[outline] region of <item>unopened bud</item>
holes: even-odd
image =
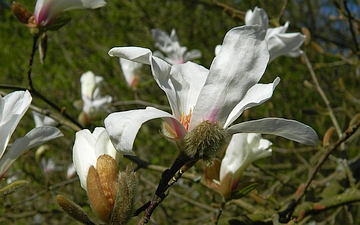
[[[12,6],[12,10],[15,15],[20,22],[24,24],[28,24],[28,22],[32,14],[26,7],[21,4],[17,2],[13,2]]]
[[[216,123],[212,123],[208,121],[203,121],[194,128],[191,132],[187,133],[181,142],[179,146],[181,151],[186,155],[191,158],[198,159],[203,159],[208,165],[212,165],[212,158],[215,157],[218,152],[225,144],[227,139],[227,135],[225,130],[220,126]]]
[[[139,179],[136,173],[131,171],[129,167],[124,172],[120,172],[118,178],[118,190],[114,207],[113,212],[111,218],[110,224],[117,224],[121,225],[126,224],[133,215],[134,207],[134,199],[137,194],[137,190]]]
[[[117,179],[118,169],[116,161],[112,157],[105,154],[97,158],[96,170],[93,166],[90,167],[87,178],[87,191],[91,206],[95,214],[102,220],[106,222],[109,222],[114,205],[117,191]]]
[[[78,119],[78,120],[82,126],[87,127],[90,125],[91,121],[87,113],[83,111],[79,114]]]

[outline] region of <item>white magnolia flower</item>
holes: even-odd
[[[79,131],[76,134],[75,142],[73,148],[73,162],[77,173],[79,177],[82,188],[87,189],[87,185],[86,181],[88,173],[90,166],[94,166],[96,169],[96,163],[98,157],[105,154],[109,155],[113,158],[118,161],[121,156],[114,148],[109,138],[107,131],[102,127],[97,127],[92,133],[86,129]]]
[[[187,48],[183,46],[180,46],[177,35],[175,29],[172,29],[170,36],[164,31],[159,29],[152,29],[151,31],[153,37],[156,41],[155,45],[162,53],[159,52],[155,52],[154,54],[171,64],[181,64],[187,62],[187,61],[199,58],[202,56],[201,51],[196,49],[189,52],[187,52]],[[163,52],[166,56],[162,56]]]
[[[112,97],[107,95],[105,96],[101,96],[101,87],[100,87],[103,80],[103,77],[99,76],[95,76],[93,72],[89,71],[83,74],[82,75],[80,80],[81,82],[81,91],[83,103],[83,112],[85,112],[90,119],[94,117],[98,113],[102,111],[109,111],[109,105],[112,101]]]
[[[103,0],[37,0],[34,13],[34,18],[35,22],[38,26],[47,27],[51,25],[58,15],[65,11],[77,9],[91,8],[93,9],[105,6],[106,2]]]
[[[260,134],[253,133],[243,134],[234,134],[226,150],[224,158],[222,159],[220,171],[220,183],[226,175],[230,174],[232,175],[231,186],[232,188],[236,187],[239,182],[242,175],[246,168],[253,162],[259,159],[270,156],[272,151],[270,147],[272,143],[266,139],[263,139]]]
[[[59,123],[58,122],[50,117],[44,115],[40,113],[33,111],[32,112],[35,124],[35,127],[48,126],[55,126]]]
[[[139,80],[139,71],[143,64],[132,61],[122,58],[121,57],[119,61],[122,69],[123,74],[128,85],[129,86],[133,88],[136,88],[137,85]]]
[[[219,161],[215,159],[213,166],[206,168],[205,176],[209,186],[217,190],[226,198],[231,197],[231,193],[237,189],[238,185],[243,173],[250,164],[255,161],[262,158],[267,157],[271,155],[271,148],[272,143],[267,140],[262,138],[260,134],[252,133],[245,134],[244,132],[239,134],[234,134],[231,139],[225,153],[225,155],[221,162],[221,166]]]
[[[229,136],[236,133],[254,133],[275,134],[304,144],[317,145],[317,134],[312,128],[297,121],[280,118],[268,118],[246,122],[230,126],[245,110],[260,104],[269,99],[280,80],[276,78],[273,83],[265,84],[258,83],[264,72],[268,63],[269,55],[265,39],[265,31],[259,26],[244,26],[234,28],[226,34],[220,53],[215,57],[209,70],[201,66],[191,62],[171,66],[160,58],[155,57],[149,49],[133,47],[120,47],[111,49],[108,55],[121,57],[138,62],[151,65],[153,75],[159,86],[163,89],[167,96],[172,110],[172,114],[150,107],[144,109],[113,113],[105,119],[105,126],[116,149],[125,154],[135,154],[132,150],[133,143],[136,135],[142,124],[149,120],[159,118],[164,119],[166,134],[174,139],[181,139],[198,125],[204,121],[219,125],[224,128]]]
[[[254,11],[248,10],[245,16],[245,25],[261,25],[266,31],[266,35],[265,39],[268,44],[268,49],[270,53],[270,62],[276,58],[283,55],[285,56],[296,57],[300,56],[304,52],[299,49],[305,40],[305,36],[299,32],[295,33],[285,33],[289,25],[289,21],[286,22],[284,26],[273,28],[268,28],[269,23],[267,14],[266,14],[265,10],[261,8],[255,7]]]
[[[63,135],[58,129],[54,127],[44,126],[35,128],[28,132],[24,137],[16,139],[9,149],[8,149],[5,154],[5,150],[13,133],[19,122],[27,110],[31,103],[32,99],[31,94],[27,91],[16,91],[11,93],[0,99],[0,177],[2,177],[5,172],[16,159],[25,151],[29,149],[61,136]]]
[[[56,165],[54,160],[51,158],[47,159],[43,157],[41,160],[41,164],[40,164],[42,169],[44,173],[48,175],[49,174],[55,171],[61,171],[63,169],[62,166],[58,166]]]

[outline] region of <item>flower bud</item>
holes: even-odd
[[[30,17],[32,17],[32,13],[25,7],[21,4],[16,2],[13,2],[12,6],[12,10],[15,15],[20,22],[24,24],[28,24]]]
[[[126,224],[132,216],[134,208],[134,200],[137,193],[137,188],[139,180],[138,175],[134,172],[131,171],[129,167],[128,167],[125,172],[120,172],[118,178],[118,190],[114,207],[111,218],[110,224]]]
[[[192,131],[186,134],[182,140],[179,145],[180,150],[184,152],[188,157],[196,159],[203,159],[208,165],[212,164],[212,159],[218,152],[221,148],[226,143],[227,137],[226,131],[220,126],[216,123],[212,123],[208,121],[203,121],[196,126]]]
[[[102,220],[106,222],[109,222],[114,205],[117,191],[117,179],[118,169],[116,161],[112,157],[105,154],[97,158],[96,170],[94,166],[90,167],[87,178],[87,191],[91,206],[95,214]]]

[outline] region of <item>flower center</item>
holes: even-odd
[[[188,130],[190,122],[192,115],[192,110],[191,108],[189,114],[186,115],[182,114],[180,118],[180,123],[184,126],[186,130]]]

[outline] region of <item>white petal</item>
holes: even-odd
[[[142,124],[150,120],[158,118],[166,118],[170,119],[181,126],[175,117],[168,113],[151,107],[147,107],[146,109],[125,111],[126,112],[119,112],[110,114],[104,121],[106,129],[115,148],[118,151],[125,155],[135,155],[132,149],[135,138]],[[183,128],[183,132],[186,132],[185,128]]]
[[[208,73],[207,69],[197,64],[190,62],[184,63],[186,64],[173,65],[170,72],[170,76],[166,76],[169,80],[164,84],[159,82],[160,86],[167,94],[173,113],[176,118],[180,119],[182,115],[187,115],[193,110],[201,90],[205,83]]]
[[[5,155],[0,159],[0,177],[4,173],[15,160],[25,151],[29,149],[64,135],[58,129],[54,127],[43,126],[39,127],[33,129],[27,133],[24,137],[16,139],[16,140],[7,151]]]
[[[81,87],[81,93],[83,98],[86,97],[90,99],[94,98],[93,97],[93,94],[97,85],[95,75],[92,71],[88,71],[88,72],[82,74],[81,79],[80,77]]]
[[[130,87],[132,87],[134,86],[134,82],[136,78],[136,74],[143,64],[132,61],[127,59],[122,58],[121,57],[119,61],[121,66],[122,71],[127,83]]]
[[[96,140],[94,136],[89,130],[85,129],[77,132],[73,148],[73,162],[77,173],[79,177],[82,188],[86,190],[86,180],[88,172],[89,169],[91,165],[95,166],[96,165],[96,161],[97,159],[95,153],[95,148]],[[97,135],[99,134],[95,134],[95,136]]]
[[[104,154],[110,155],[113,158],[118,162],[121,156],[119,152],[115,149],[105,128],[100,129],[102,130],[98,137],[96,141],[95,148],[95,153],[97,157],[98,157]]]
[[[202,54],[200,50],[196,49],[195,49],[193,50],[192,50],[188,52],[186,52],[184,59],[185,63],[187,61],[189,61],[203,57],[202,56]]]
[[[50,117],[44,115],[35,111],[32,111],[33,116],[35,124],[36,127],[43,126],[56,126],[58,124],[57,121],[56,121]]]
[[[264,9],[256,7],[255,7],[254,11],[248,10],[245,16],[245,24],[248,25],[260,25],[265,30],[267,30],[269,21],[268,20],[268,16]]]
[[[258,82],[262,76],[266,68],[269,57],[266,41],[264,40],[265,32],[260,26],[243,26],[234,28],[226,34],[220,53],[216,56],[211,66],[209,74],[204,87],[201,92],[198,100],[196,104],[190,126],[190,130],[203,120],[208,120],[211,122],[217,122],[222,126],[224,125],[228,116],[233,109],[241,100],[246,94],[248,90]]]
[[[267,84],[257,84],[255,85],[251,88],[249,90],[239,104],[237,104],[230,114],[224,126],[225,127],[227,127],[239,117],[243,112],[245,110],[250,108],[261,104],[271,98],[273,91],[280,81],[279,77],[275,79],[273,83]]]
[[[227,129],[228,133],[232,134],[239,133],[252,133],[271,134],[279,136],[304,144],[309,145],[316,146],[318,141],[318,137],[315,131],[309,126],[294,120],[290,120],[281,118],[266,118],[263,119],[245,122],[238,124],[234,125]]]
[[[108,53],[110,56],[114,57],[118,57],[123,58],[136,62],[144,64],[150,64],[150,58],[152,55],[152,54],[151,50],[145,48],[137,47],[114,47],[116,48],[112,48]]]
[[[7,95],[0,100],[1,104],[0,105],[0,128],[1,132],[0,137],[0,158],[4,153],[5,149],[9,141],[11,136],[18,124],[20,120],[23,116],[27,110],[31,103],[32,99],[31,94],[27,91],[16,91]]]

